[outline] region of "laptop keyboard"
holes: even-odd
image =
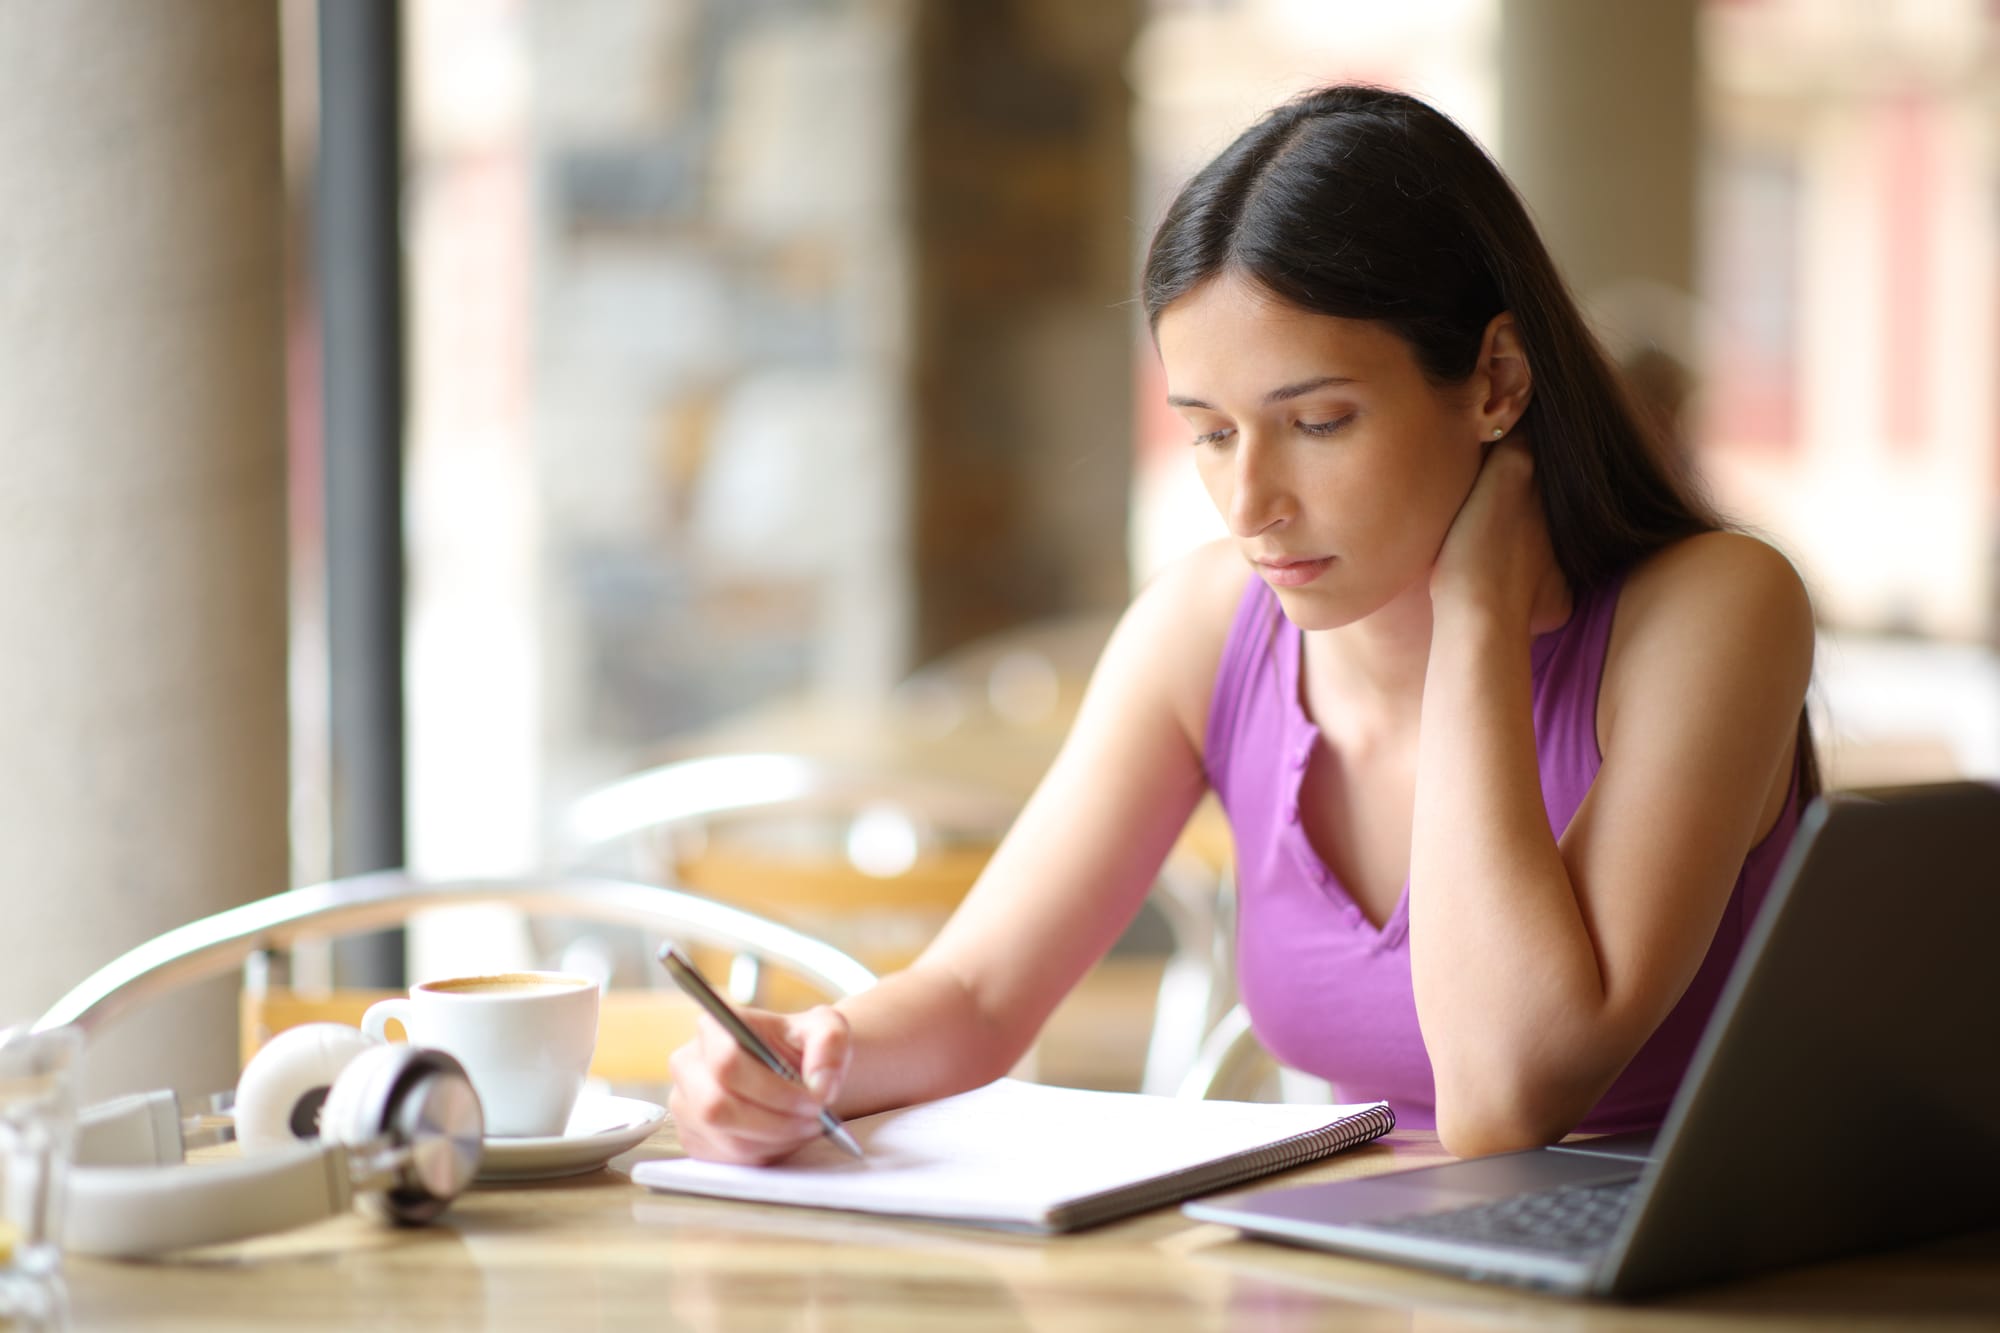
[[[1637,1181],[1630,1180],[1608,1185],[1567,1187],[1515,1196],[1464,1208],[1369,1223],[1371,1229],[1456,1241],[1497,1245],[1582,1256],[1607,1245],[1630,1203]]]

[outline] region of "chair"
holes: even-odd
[[[1062,743],[1115,616],[1084,614],[1041,621],[986,637],[929,662],[907,677],[881,709],[837,709],[807,697],[778,701],[689,739],[674,759],[587,793],[568,811],[560,863],[683,886],[739,904],[839,944],[880,972],[913,960],[966,893]],[[1147,902],[1170,938],[1163,965],[1154,951],[1120,952],[1093,972],[1082,989],[1124,1009],[1153,992],[1138,1085],[1146,1092],[1171,1094],[1187,1074],[1203,1037],[1234,1001],[1227,822],[1212,801],[1204,804],[1165,865]],[[1081,1032],[1061,1009],[1051,1027]],[[1081,1058],[1103,1065],[1103,1042]]]
[[[241,1014],[241,1059],[247,1061],[274,1033],[314,1020],[354,1023],[370,1003],[392,992],[344,990],[302,994],[274,984],[283,951],[306,941],[394,926],[427,909],[498,903],[532,914],[628,927],[751,963],[729,969],[734,1000],[752,1004],[766,997],[741,985],[747,977],[763,982],[775,966],[833,1000],[872,987],[875,975],[856,959],[821,941],[732,906],[664,887],[589,876],[425,882],[396,870],[334,881],[278,894],[196,920],[135,947],[100,968],[51,1006],[35,1025],[38,1030],[73,1024],[88,1032],[177,988],[242,966],[246,981]],[[687,1036],[693,1013],[674,992],[612,992],[604,997],[593,1076],[614,1082],[664,1083],[667,1054]],[[1254,1097],[1269,1093],[1274,1066],[1252,1034],[1240,1005],[1214,1026],[1175,1092],[1186,1097]]]
[[[775,752],[694,756],[644,770],[589,793],[572,806],[564,823],[565,864],[669,884],[716,897],[833,942],[880,973],[912,962],[969,890],[1015,815],[1019,797],[954,776],[936,776],[878,753],[839,759]],[[1212,809],[1202,823],[1208,835],[1191,839],[1165,864],[1148,901],[1166,925],[1172,945],[1154,983],[1150,957],[1130,976],[1105,966],[1088,982],[1111,1000],[1143,982],[1155,991],[1138,1084],[1147,1093],[1173,1094],[1191,1066],[1202,1038],[1234,1001],[1228,924],[1227,835]]]
[[[244,966],[246,983],[241,1012],[241,1051],[244,1061],[277,1031],[308,1021],[356,1022],[368,1004],[390,992],[349,990],[303,995],[275,983],[285,970],[277,952],[307,940],[398,925],[414,913],[432,908],[499,903],[539,916],[579,919],[628,927],[749,965],[728,968],[740,1002],[770,1002],[742,983],[777,969],[817,996],[830,999],[855,994],[874,984],[875,974],[848,954],[802,933],[730,905],[655,885],[584,876],[437,882],[420,880],[398,871],[354,877],[284,892],[196,920],[145,942],[102,967],[52,1006],[37,1023],[38,1029],[74,1023],[87,1031],[176,987]],[[675,991],[609,991],[603,998],[594,1076],[616,1083],[664,1083],[668,1056],[692,1031],[694,1010]]]
[[[1013,799],[974,784],[871,759],[829,759],[795,752],[695,756],[636,773],[586,795],[571,807],[564,828],[566,863],[661,881],[751,910],[837,944],[878,972],[912,961],[970,889],[1014,815]]]

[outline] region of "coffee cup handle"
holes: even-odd
[[[410,1000],[401,996],[374,1002],[363,1014],[360,1025],[362,1031],[368,1035],[387,1042],[386,1025],[390,1022],[396,1022],[402,1025],[405,1042],[410,1040]]]

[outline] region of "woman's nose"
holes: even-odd
[[[1267,449],[1246,435],[1241,438],[1233,463],[1232,491],[1228,511],[1224,516],[1233,535],[1240,537],[1254,536],[1289,518],[1288,491]]]

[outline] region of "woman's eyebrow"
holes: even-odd
[[[1265,395],[1264,402],[1273,403],[1289,400],[1323,388],[1348,385],[1356,382],[1353,378],[1342,376],[1324,376],[1274,389]]]
[[[1323,388],[1348,385],[1358,382],[1351,377],[1337,376],[1322,376],[1273,389],[1265,395],[1263,401],[1268,404],[1289,400]],[[1169,405],[1175,407],[1188,407],[1212,411],[1217,410],[1208,402],[1188,396],[1169,394],[1166,401]]]

